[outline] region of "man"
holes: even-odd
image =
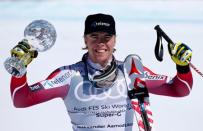
[[[54,98],[61,97],[65,104],[69,115],[71,119],[72,127],[74,131],[95,131],[99,130],[106,131],[139,131],[138,127],[139,123],[136,123],[134,116],[134,111],[131,104],[131,100],[129,99],[127,85],[124,74],[124,62],[119,61],[114,57],[113,52],[115,51],[116,37],[115,23],[114,19],[111,15],[103,14],[95,14],[87,16],[85,23],[84,40],[86,47],[83,49],[87,49],[87,53],[85,53],[81,61],[71,65],[61,67],[52,72],[45,80],[36,83],[32,85],[28,85],[26,75],[20,78],[11,77],[11,93],[13,100],[14,106],[20,108],[26,107],[41,103],[50,100]],[[187,96],[192,88],[193,79],[192,81],[192,75],[187,61],[190,61],[192,53],[189,47],[182,43],[179,43],[170,49],[172,53],[171,59],[175,62],[177,69],[177,75],[171,80],[168,76],[156,74],[146,67],[144,67],[145,77],[145,85],[150,93],[176,97]],[[25,43],[20,42],[21,48]]]

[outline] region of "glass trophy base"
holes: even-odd
[[[23,65],[23,61],[18,59],[19,58],[13,57],[9,57],[11,58],[6,58],[8,59],[4,62],[4,66],[5,68],[8,72],[9,73],[13,76],[19,78],[23,76],[26,72],[26,68],[24,64]]]

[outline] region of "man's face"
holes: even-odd
[[[105,32],[94,32],[89,34],[88,34],[84,36],[85,43],[87,47],[89,56],[88,56],[93,62],[98,63],[102,66],[105,66],[108,62],[109,59],[113,57],[112,56],[114,49],[116,40],[115,39],[115,35],[112,35]]]

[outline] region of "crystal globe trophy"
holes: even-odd
[[[45,20],[34,20],[36,21],[32,21],[29,25],[27,25],[24,31],[24,40],[28,41],[29,45],[30,45],[31,49],[36,50],[39,52],[43,52],[48,50],[49,49],[55,44],[57,34],[55,29],[54,26],[47,21]],[[31,58],[31,54],[27,53],[21,58],[19,58],[14,56],[7,58],[4,64],[5,69],[13,76],[18,77],[18,78],[23,76],[26,72],[26,68],[25,61]]]

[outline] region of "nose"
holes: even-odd
[[[108,41],[104,38],[106,37],[100,37],[98,40],[98,44],[106,44]]]

